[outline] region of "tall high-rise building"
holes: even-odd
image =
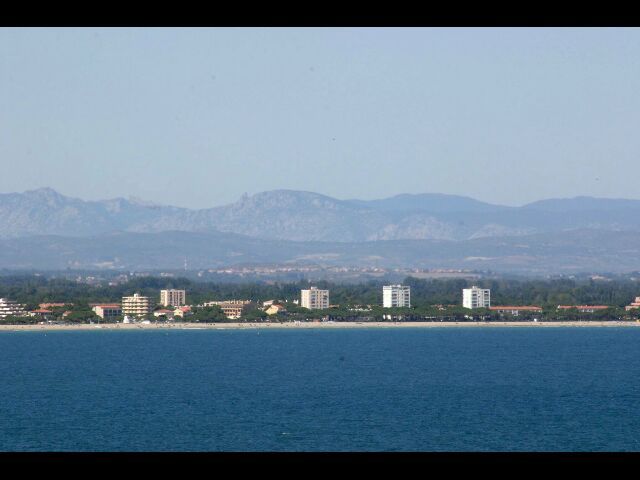
[[[383,308],[390,308],[401,307],[410,308],[410,287],[401,285],[389,285],[387,286],[383,286]]]
[[[316,287],[310,287],[310,289],[305,289],[301,290],[301,306],[305,308],[312,309],[324,309],[329,308],[329,290],[321,290]]]
[[[126,316],[135,316],[139,317],[148,315],[151,311],[151,306],[148,297],[136,293],[132,296],[126,297],[122,297],[122,314]]]
[[[186,295],[184,290],[167,289],[160,291],[160,303],[164,306],[181,306],[185,304]]]
[[[481,308],[486,308],[490,307],[490,289],[483,289],[476,286],[471,286],[473,287],[467,289],[463,289],[463,307],[468,309]]]

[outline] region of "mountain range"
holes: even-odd
[[[518,207],[495,205],[460,196],[437,194],[399,195],[379,200],[340,200],[316,193],[287,190],[274,190],[243,197],[232,204],[205,209],[191,209],[160,205],[133,199],[118,198],[100,201],[86,201],[61,195],[50,187],[21,193],[0,194],[0,237],[20,237],[32,235],[92,236],[116,232],[154,233],[168,231],[237,233],[258,238],[300,241],[356,242],[383,240],[468,240],[485,237],[514,236],[566,231],[585,228],[618,231],[640,231],[640,200],[622,200],[585,197],[545,200]]]
[[[121,198],[99,201],[86,201],[65,196],[48,187],[21,193],[0,194],[0,268],[65,268],[69,267],[138,268],[179,268],[186,255],[194,269],[239,263],[312,262],[335,265],[365,266],[373,264],[386,267],[461,268],[520,271],[629,271],[640,267],[640,200],[583,197],[544,200],[517,207],[490,204],[462,196],[438,194],[404,194],[378,200],[341,200],[315,193],[289,190],[274,190],[243,197],[232,204],[203,209],[189,209]]]

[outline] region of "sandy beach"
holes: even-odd
[[[250,323],[175,323],[165,324],[161,323],[141,324],[89,324],[67,325],[0,325],[0,331],[29,331],[84,330],[149,330],[166,329],[170,330],[193,329],[305,329],[320,328],[324,329],[361,328],[441,328],[445,327],[470,328],[525,327],[542,328],[565,327],[640,327],[640,322],[636,321],[572,321],[568,322],[326,322]]]

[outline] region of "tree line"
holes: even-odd
[[[159,302],[159,290],[173,288],[187,290],[187,303],[198,304],[213,300],[247,299],[259,302],[270,300],[292,301],[300,298],[300,290],[313,284],[307,281],[287,282],[216,283],[212,282],[198,282],[183,278],[149,277],[134,278],[125,283],[93,285],[60,278],[46,278],[42,276],[0,276],[0,298],[8,298],[35,308],[39,303],[50,302],[72,303],[77,306],[96,302],[119,303],[123,297],[137,292]],[[531,280],[492,279],[471,281],[464,279],[422,279],[407,277],[402,284],[411,286],[411,304],[417,307],[442,304],[457,305],[461,304],[461,290],[473,285],[491,289],[491,302],[496,305],[535,305],[543,307],[578,304],[599,304],[623,307],[640,295],[640,282],[633,280],[598,281],[565,279]],[[313,282],[314,286],[330,290],[330,303],[343,305],[380,305],[382,301],[382,286],[390,283],[383,280],[370,280],[362,283],[353,284],[324,281]]]

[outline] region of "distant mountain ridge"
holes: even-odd
[[[424,193],[426,194],[400,194],[388,198],[376,200],[346,200],[351,204],[381,211],[402,212],[415,212],[424,211],[434,213],[465,212],[492,212],[508,210],[516,207],[510,207],[486,203],[467,197],[455,195]]]
[[[442,268],[532,274],[640,271],[640,232],[620,232],[614,235],[603,230],[576,230],[568,232],[497,238],[482,238],[460,241],[424,240],[394,240],[351,243],[341,242],[299,242],[280,240],[267,240],[230,233],[205,233],[183,232],[141,233],[122,232],[89,237],[35,236],[0,240],[0,268],[37,270],[94,269],[139,270],[182,269],[186,257],[191,269],[206,269],[242,265],[279,264],[293,267],[307,265],[351,267],[412,268]]]
[[[232,204],[203,209],[192,209],[154,204],[141,200],[120,198],[98,201],[87,201],[62,195],[49,187],[22,193],[0,194],[0,238],[13,238],[40,235],[57,235],[73,237],[85,237],[121,232],[154,233],[176,231],[199,233],[227,232],[262,239],[308,242],[363,242],[385,240],[436,240],[459,241],[564,232],[579,229],[598,229],[611,232],[640,231],[640,200],[606,199],[587,197],[542,200],[520,207],[495,205],[463,196],[439,194],[403,194],[377,200],[340,200],[318,193],[289,190],[274,190],[243,197]]]

